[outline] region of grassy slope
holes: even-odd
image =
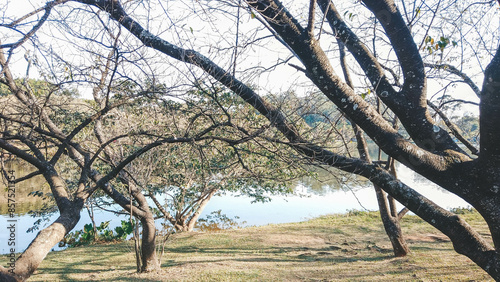
[[[116,244],[88,246],[50,253],[30,281],[305,281],[452,281],[485,281],[490,278],[467,258],[454,252],[450,242],[436,230],[414,216],[406,216],[403,221],[403,229],[409,240],[412,254],[404,258],[394,258],[377,213],[362,213],[358,214],[326,216],[305,222],[254,227],[217,232],[177,234],[167,243],[161,273],[135,274],[135,260],[130,242]],[[476,214],[465,214],[465,218],[482,233],[487,234],[486,226]]]

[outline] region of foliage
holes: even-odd
[[[464,215],[469,214],[477,214],[477,212],[474,208],[470,207],[456,207],[458,208],[454,208],[450,209],[450,211],[456,214]]]
[[[479,135],[479,118],[475,116],[469,115],[465,115],[458,117],[455,121],[455,123],[460,130],[464,137],[471,141],[475,143],[478,143]]]
[[[446,37],[442,36],[437,40],[436,40],[429,35],[425,38],[426,49],[428,50],[429,54],[433,54],[433,52],[439,50],[443,52],[446,47],[450,44],[450,39]],[[455,47],[459,45],[456,41],[452,40],[451,42],[453,47]]]
[[[103,221],[100,225],[95,227],[97,233],[94,232],[94,226],[91,224],[85,224],[83,230],[79,230],[68,233],[65,237],[64,240],[59,243],[60,247],[68,246],[69,247],[74,247],[91,244],[95,242],[103,242],[122,241],[126,239],[128,235],[132,234],[134,227],[134,223],[126,220],[121,220],[121,226],[115,227],[114,232],[109,227],[110,221]]]
[[[348,217],[349,216],[355,216],[368,215],[369,213],[369,211],[353,209],[349,210],[347,212]]]
[[[155,209],[157,216],[164,217],[173,225],[184,226],[192,221],[196,221],[203,208],[212,196],[228,193],[244,194],[251,197],[258,202],[270,201],[270,195],[277,194],[287,195],[293,192],[289,185],[288,180],[296,178],[305,173],[296,155],[286,146],[272,143],[265,139],[277,133],[266,128],[265,119],[238,97],[217,85],[204,85],[198,81],[198,85],[184,95],[182,103],[170,100],[152,106],[147,105],[138,112],[138,108],[123,109],[121,115],[129,116],[135,123],[140,120],[139,126],[154,125],[152,129],[163,135],[171,132],[176,135],[186,135],[192,132],[206,132],[206,138],[198,142],[190,142],[168,145],[151,151],[138,158],[128,170],[134,173],[141,187],[146,190],[151,197],[164,196],[164,200],[155,203],[162,206]],[[127,144],[118,144],[124,152],[132,150]],[[155,115],[142,115],[155,110]],[[140,114],[142,118],[132,118]]]
[[[229,229],[239,228],[246,223],[245,221],[241,222],[238,222],[239,217],[235,215],[234,219],[229,218],[227,215],[223,214],[221,210],[217,210],[207,215],[203,218],[198,219],[195,229],[203,232],[210,231],[215,231]]]

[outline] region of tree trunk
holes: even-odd
[[[201,214],[203,208],[200,208],[201,210],[196,211],[190,219],[187,224],[187,230],[188,232],[192,232],[193,231],[197,221]]]
[[[140,218],[143,229],[142,240],[142,265],[141,272],[149,272],[161,269],[160,267],[156,253],[156,228],[153,215],[148,209],[146,217]]]
[[[178,222],[174,224],[174,227],[177,232],[185,232],[189,231],[188,228],[187,224],[184,222]]]
[[[24,252],[20,255],[11,268],[7,269],[0,267],[2,281],[12,281],[13,279],[17,281],[24,281],[30,277],[36,270],[40,264],[53,247],[60,242],[69,231],[73,229],[80,219],[80,213],[83,208],[84,202],[87,196],[83,194],[76,196],[74,200],[70,202],[65,184],[51,165],[45,163],[42,169],[45,169],[43,175],[50,187],[60,213],[60,214],[54,223],[40,231]],[[80,187],[84,181],[79,182]],[[4,278],[9,275],[12,278]],[[85,180],[85,176],[80,179]]]
[[[149,272],[159,270],[160,266],[156,254],[156,228],[154,220],[154,216],[145,197],[137,186],[134,185],[127,177],[122,174],[118,177],[122,182],[129,186],[129,191],[131,195],[131,199],[128,199],[122,194],[116,190],[110,185],[106,185],[100,188],[118,204],[141,222],[143,230],[142,235],[141,257],[142,261],[141,272]],[[137,205],[133,203],[132,198],[137,201]]]
[[[189,232],[193,231],[195,225],[201,214],[208,203],[213,196],[220,189],[212,189],[202,200],[201,198],[198,208],[193,214],[187,223],[187,231]]]
[[[378,186],[374,185],[376,193],[379,210],[386,234],[387,234],[392,244],[394,253],[396,257],[401,257],[406,256],[409,252],[409,248],[402,234],[402,231],[399,224],[399,219],[395,213],[395,207],[393,207],[393,201],[389,201],[390,209],[389,208],[385,196],[385,192]],[[347,117],[351,124],[357,140],[357,149],[361,159],[371,163],[371,161],[368,146],[363,131],[351,118]],[[343,72],[346,83],[353,89],[355,89],[349,71],[348,65],[346,61],[345,45],[338,37],[337,42],[339,46],[341,67]],[[390,168],[395,176],[394,160],[389,160],[391,164]],[[379,161],[381,156],[379,151]]]
[[[13,273],[8,271],[11,269],[0,268],[0,281],[24,281],[30,277],[35,271],[46,256],[56,244],[60,242],[69,231],[73,229],[80,219],[80,212],[83,207],[83,204],[74,203],[74,205],[63,210],[57,220],[49,226],[38,233],[36,237],[22,254],[15,262],[15,268]]]
[[[381,188],[376,185],[374,185],[377,197],[378,204],[381,217],[385,230],[391,242],[393,249],[394,255],[397,257],[403,257],[407,255],[410,251],[402,232],[400,225],[398,216],[392,215],[390,210],[387,207],[386,194]]]
[[[137,272],[141,272],[142,265],[141,250],[140,244],[139,242],[140,238],[139,231],[139,225],[137,220],[135,223],[134,231],[133,232],[134,246],[136,258],[136,268]]]

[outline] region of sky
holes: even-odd
[[[263,89],[270,89],[274,92],[282,92],[293,91],[297,93],[306,93],[314,89],[300,82],[305,80],[304,75],[288,65],[277,66],[276,71],[264,73],[252,76],[251,84],[258,85]],[[250,51],[246,57],[239,64],[241,70],[264,63],[268,65],[276,63],[276,58],[286,59],[288,55],[285,53],[271,53],[261,48],[257,48],[255,52]],[[8,2],[8,12],[14,11],[18,16],[25,14],[33,9],[28,7],[41,7],[47,1],[41,0],[17,0]],[[478,97],[464,84],[457,84],[457,86],[448,90],[447,94],[451,94],[455,98],[478,102]],[[25,76],[27,63],[23,56],[31,50],[18,49],[16,55],[12,61],[11,66],[15,75]],[[211,44],[209,38],[205,39],[201,39],[201,34],[209,29],[211,25],[217,24],[213,23],[202,24],[203,17],[199,17],[197,23],[192,21],[189,23],[191,31],[197,38],[197,40],[207,40],[207,44]],[[439,97],[443,92],[441,91],[447,82],[439,82],[429,79],[428,82],[428,97]],[[164,26],[162,38],[174,41],[176,36],[168,35],[169,30],[180,35],[179,39],[189,35],[182,34],[182,27],[175,27],[171,30]],[[478,115],[478,111],[477,107],[470,105],[464,105],[460,111],[453,114],[458,115],[464,113]],[[256,22],[249,17],[243,17],[241,23],[241,29],[247,33],[245,28],[252,28]],[[467,74],[477,74],[481,71],[469,67],[464,70]],[[482,78],[480,74],[472,77],[480,87]],[[36,68],[31,68],[30,77],[39,77]],[[239,73],[240,79],[245,78],[249,72]],[[160,33],[162,29],[154,26],[149,26],[153,30],[158,30]],[[268,49],[282,49],[281,45],[274,48],[271,45]],[[11,38],[2,38],[4,43],[8,43]],[[173,1],[169,9],[174,9],[176,1]],[[221,61],[218,63],[227,66],[228,62]],[[210,56],[209,51],[205,51],[204,55]],[[300,63],[292,60],[291,62],[300,65]],[[0,37],[2,33],[2,28],[0,28]],[[162,25],[168,25],[168,23],[162,23]],[[334,68],[339,69],[337,64]],[[212,58],[217,61],[219,58]],[[273,56],[268,58],[269,54]],[[469,30],[468,33],[473,32]]]

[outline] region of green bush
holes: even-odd
[[[462,214],[460,215],[468,214],[472,214],[477,212],[474,208],[470,207],[456,207],[458,208],[454,208],[450,209],[450,211],[456,214]]]
[[[222,213],[220,209],[209,214],[204,218],[199,219],[196,224],[195,229],[201,231],[215,231],[222,230],[226,229],[239,228],[246,223],[245,221],[241,222],[236,221],[240,218],[236,215],[233,220],[226,215]]]
[[[116,227],[114,231],[109,229],[109,225],[110,221],[101,222],[101,224],[95,228],[97,232],[96,235],[92,224],[85,224],[83,230],[80,230],[68,233],[64,238],[59,244],[59,247],[65,247],[63,246],[73,247],[85,245],[88,245],[94,242],[101,242],[122,241],[126,239],[128,235],[132,234],[134,227],[134,222],[131,223],[130,221],[122,220],[121,222],[121,226]]]

